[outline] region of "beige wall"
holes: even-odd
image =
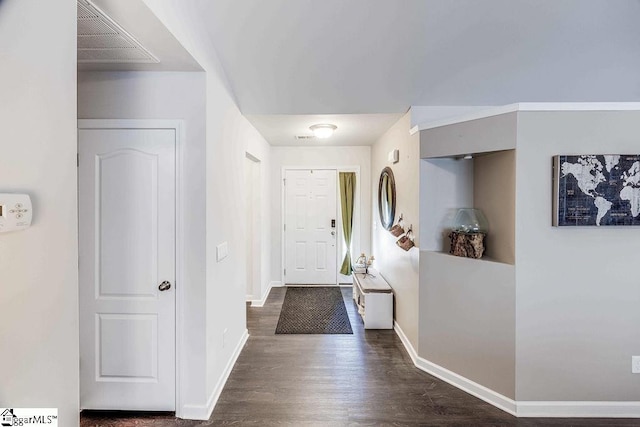
[[[640,284],[637,271],[637,261],[640,250],[640,227],[552,227],[552,157],[561,154],[637,154],[640,150],[640,111],[590,112],[523,112],[518,114],[516,258],[517,286],[517,400],[616,401],[638,401],[640,397],[640,375],[631,373],[631,356],[640,354]]]
[[[413,225],[416,246],[419,246],[419,155],[420,149],[419,134],[409,135],[410,125],[410,113],[407,113],[373,144],[371,158],[371,179],[372,251],[376,258],[376,266],[395,291],[395,319],[406,335],[414,348],[418,348],[418,293],[419,249],[414,247],[407,253],[396,245],[397,239],[380,225],[378,206],[378,184],[380,173],[385,166],[390,166],[393,171],[396,185],[397,200],[396,205],[396,221],[403,214],[405,226]],[[391,165],[387,159],[388,153],[394,149],[399,149],[399,162]]]
[[[552,157],[559,154],[632,154],[638,151],[637,136],[640,132],[640,111],[549,111],[513,113],[421,132],[421,142],[426,153],[443,154],[449,139],[457,142],[452,146],[456,153],[486,151],[488,141],[496,148],[515,148],[515,263],[464,259],[450,256],[433,247],[421,254],[420,299],[420,356],[518,401],[594,402],[604,408],[609,402],[638,401],[637,375],[631,373],[631,356],[640,354],[640,333],[632,326],[640,323],[640,290],[633,269],[640,239],[638,227],[555,227],[551,225],[552,193]],[[467,170],[459,185],[447,178],[463,165],[463,161],[442,159],[424,161],[422,166],[421,197],[436,201],[438,191],[457,192],[465,197],[440,197],[446,201],[478,202],[477,198],[486,198],[484,209],[491,223],[504,214],[488,204],[511,205],[502,193],[509,191],[497,175],[510,176],[512,151],[475,159],[475,197],[470,198],[464,184],[469,183]],[[425,209],[421,211],[423,223],[439,220],[431,216],[439,211]],[[493,202],[486,197],[492,187],[497,193]],[[506,247],[511,239],[497,236]],[[428,149],[431,143],[439,148],[435,151]],[[496,258],[506,257],[511,254],[507,251]],[[504,138],[486,138],[503,134]],[[510,213],[503,224],[510,222]]]
[[[424,242],[420,256],[419,356],[511,398],[516,398],[515,362],[515,267],[506,261],[513,259],[514,211],[514,155],[512,150],[486,154],[490,150],[516,146],[516,114],[511,114],[420,131],[420,138],[423,155],[440,157],[423,160],[420,167],[421,222]],[[490,224],[488,244],[493,244],[487,255],[498,258],[503,262],[494,262],[486,258],[479,260],[449,255],[448,234],[458,208],[477,207],[483,210]],[[486,153],[474,156],[474,160],[461,160],[460,153]],[[500,247],[504,242],[507,248]]]
[[[489,230],[485,242],[486,247],[485,256],[496,261],[511,264],[515,264],[515,150],[506,150],[478,156],[473,160],[474,179],[473,188],[474,192],[473,199],[473,207],[482,210],[489,222]]]
[[[420,284],[420,341],[419,356],[508,397],[515,398],[515,270],[513,266],[508,264],[460,257],[433,251],[423,251],[420,257],[421,269]]]
[[[0,5],[0,126],[2,130],[0,164],[0,192],[29,193],[32,199],[34,212],[32,228],[22,231],[0,235],[0,336],[3,344],[0,353],[0,401],[3,406],[59,408],[60,426],[73,426],[79,423],[78,288],[77,198],[76,55],[76,2],[72,0],[49,2],[30,0],[3,0]]]

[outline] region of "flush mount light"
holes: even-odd
[[[331,124],[316,124],[309,128],[317,138],[323,139],[331,137],[338,126]]]

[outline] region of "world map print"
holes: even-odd
[[[555,156],[554,161],[555,192],[554,199],[554,225],[563,226],[583,226],[640,225],[640,155],[575,155],[571,156]]]

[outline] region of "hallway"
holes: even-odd
[[[178,426],[241,425],[342,426],[349,425],[498,426],[637,426],[637,420],[568,419],[518,419],[415,368],[395,332],[383,330],[364,330],[355,310],[350,288],[342,288],[354,335],[274,335],[286,288],[274,288],[263,308],[247,308],[247,321],[250,337],[238,360],[209,421],[179,420],[168,414],[129,416],[122,413],[82,413],[81,427]]]

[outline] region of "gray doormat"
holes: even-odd
[[[288,287],[285,296],[275,334],[353,334],[341,291],[338,286],[331,287]]]

